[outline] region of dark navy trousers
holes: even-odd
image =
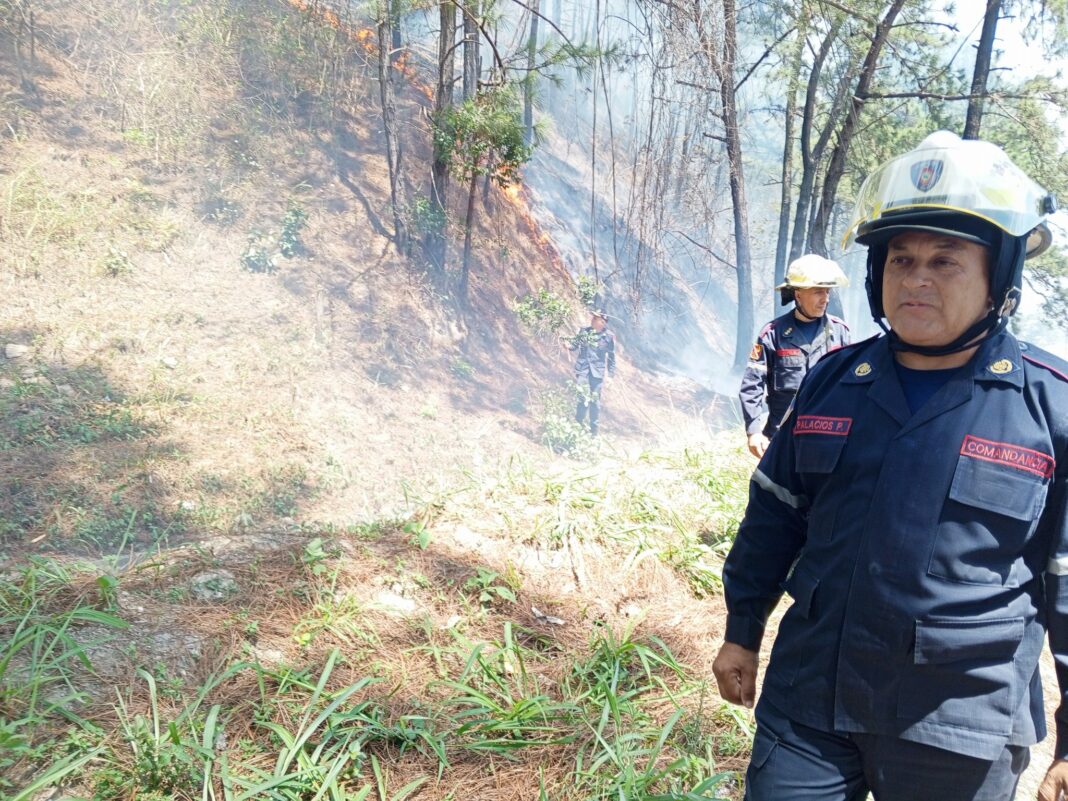
[[[757,729],[746,779],[745,801],[864,801],[870,791],[876,801],[1012,801],[1019,778],[1030,760],[1027,746],[1007,746],[997,759],[988,761],[891,736],[820,731],[792,721],[770,704],[762,701],[756,711]]]
[[[592,434],[596,435],[598,430],[599,408],[601,386],[604,380],[589,373],[588,378],[589,392],[580,384],[578,388],[579,396],[575,416],[576,422],[583,423],[588,409],[590,430]]]

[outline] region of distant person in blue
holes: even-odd
[[[745,797],[751,801],[861,801],[871,791],[877,801],[1005,801],[1013,798],[1032,746],[1047,734],[1038,661],[1048,632],[1060,689],[1054,758],[1039,792],[1041,801],[1055,801],[1068,791],[1068,381],[1068,363],[1017,339],[1005,328],[1019,301],[1024,260],[1050,245],[1046,221],[1054,199],[992,143],[963,140],[943,130],[871,173],[861,188],[849,235],[867,249],[867,292],[873,317],[885,334],[830,353],[808,374],[786,419],[753,474],[747,511],[722,572],[728,613],[724,642],[712,668],[724,700],[753,707],[759,652],[771,612],[785,592],[793,599],[778,627],[763,682]]]
[[[787,269],[784,282],[777,287],[783,307],[793,302],[793,309],[765,325],[752,349],[743,375],[739,394],[749,451],[758,458],[762,456],[808,370],[829,352],[851,342],[848,326],[840,319],[826,312],[832,288],[848,286],[848,280],[836,262],[814,254],[807,254],[791,262]]]
[[[605,377],[614,376],[616,368],[615,339],[613,333],[607,329],[607,314],[602,310],[593,310],[591,314],[590,325],[579,330],[573,337],[567,338],[568,349],[576,353],[574,373],[579,395],[577,403],[575,418],[578,423],[583,424],[588,414],[590,433],[595,436],[598,432],[601,391]]]

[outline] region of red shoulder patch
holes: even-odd
[[[794,426],[794,435],[807,434],[826,434],[838,436],[847,436],[851,428],[852,418],[842,417],[834,417],[811,415],[799,415]]]
[[[749,361],[758,361],[762,360],[763,354],[763,347],[760,342],[754,343],[754,345],[749,355]]]

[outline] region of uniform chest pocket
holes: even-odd
[[[1047,491],[1047,479],[1037,474],[965,456],[960,456],[938,526],[928,567],[929,575],[961,583],[1018,586],[1017,567],[1024,545],[1035,527],[1044,507]]]
[[[837,465],[847,440],[846,436],[819,434],[795,434],[795,468],[800,473],[807,473],[824,474],[832,472]]]
[[[797,354],[781,355],[776,356],[773,374],[774,388],[783,391],[797,391],[805,374],[806,362],[805,356],[799,350]]]

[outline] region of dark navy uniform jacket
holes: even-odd
[[[747,435],[763,430],[769,438],[778,428],[779,422],[787,410],[808,370],[825,354],[851,341],[848,326],[840,319],[829,314],[824,317],[825,323],[811,343],[804,342],[797,334],[797,320],[792,310],[767,324],[761,331],[750,354],[739,393]]]
[[[583,381],[589,376],[600,379],[604,378],[606,374],[614,375],[616,367],[614,335],[608,329],[598,332],[590,325],[582,328],[572,340],[569,349],[578,351],[574,367],[576,380]]]
[[[728,614],[726,640],[756,651],[760,645],[768,615],[784,591],[794,599],[779,625],[761,696],[795,721],[821,730],[891,735],[986,759],[997,757],[1006,744],[1031,745],[1046,735],[1038,661],[1047,629],[1063,698],[1057,713],[1057,757],[1068,756],[1068,521],[1068,364],[1003,333],[983,342],[975,356],[914,413],[910,413],[884,336],[828,354],[809,374],[790,414],[754,472],[746,515],[723,570]]]

